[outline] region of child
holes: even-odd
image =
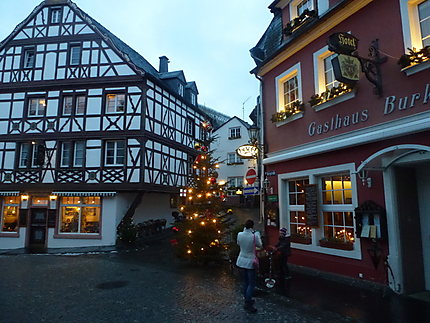
[[[285,279],[290,279],[291,277],[289,272],[288,263],[288,258],[291,254],[290,241],[290,234],[289,234],[287,229],[285,228],[281,228],[279,232],[279,240],[277,244],[276,245],[277,251],[281,252],[280,253],[279,261],[280,265],[280,282],[282,283],[282,287]]]

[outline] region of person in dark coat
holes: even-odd
[[[275,247],[279,254],[279,273],[280,271],[279,281],[282,292],[284,293],[286,292],[285,288],[285,284],[286,280],[291,278],[288,266],[288,258],[291,254],[291,249],[290,234],[286,228],[281,228],[279,232],[279,240]]]

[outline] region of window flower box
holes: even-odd
[[[308,245],[312,243],[312,238],[309,236],[300,235],[296,234],[292,234],[290,240],[292,242],[297,243],[304,244]]]
[[[346,94],[350,93],[354,90],[353,86],[341,83],[336,87],[331,88],[320,94],[316,94],[312,96],[309,102],[312,107],[317,110],[321,110],[322,109],[317,109],[325,103],[329,102],[334,101],[338,99]]]
[[[409,49],[409,54],[405,54],[401,56],[398,62],[402,69],[404,69],[408,67],[420,64],[429,60],[430,58],[430,46],[427,46],[418,51],[414,49]]]
[[[348,250],[353,250],[353,244],[352,242],[348,242],[341,240],[332,240],[322,239],[318,242],[320,242],[320,246],[323,247],[335,249]]]
[[[286,36],[290,36],[293,32],[301,27],[311,20],[310,18],[312,18],[317,17],[317,13],[316,10],[310,10],[306,9],[301,15],[295,18],[288,23],[287,24],[283,31]]]
[[[285,121],[294,116],[304,112],[304,105],[305,104],[300,101],[296,101],[291,104],[291,105],[288,110],[278,112],[272,115],[271,121],[274,123],[277,123]]]

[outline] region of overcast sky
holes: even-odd
[[[243,106],[245,114],[245,121],[249,121],[248,116],[254,107],[259,89],[258,80],[248,72],[255,66],[248,51],[257,43],[273,17],[267,7],[274,0],[161,0],[75,0],[78,6],[143,56],[158,70],[158,57],[165,55],[170,59],[169,70],[183,70],[187,81],[196,81],[199,92],[199,103],[231,116],[243,117]],[[23,21],[42,0],[0,0],[0,39],[5,39],[21,21]]]

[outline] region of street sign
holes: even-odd
[[[257,187],[245,187],[243,190],[243,194],[246,195],[259,195],[259,188]]]
[[[257,176],[256,170],[252,168],[250,168],[246,173],[245,178],[247,183],[250,185],[254,184],[256,180]]]

